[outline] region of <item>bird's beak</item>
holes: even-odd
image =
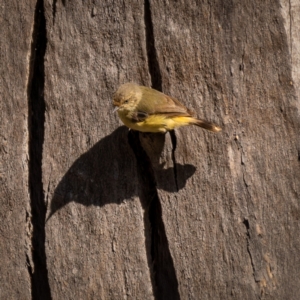
[[[113,113],[114,113],[120,108],[120,104],[116,101],[113,101],[113,104],[114,108]]]

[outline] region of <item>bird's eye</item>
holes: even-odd
[[[128,100],[126,100],[125,99],[124,104],[127,104],[128,102]]]

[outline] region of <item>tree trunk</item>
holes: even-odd
[[[0,176],[1,192],[0,295],[1,299],[293,299],[299,299],[300,275],[300,168],[299,114],[300,80],[300,5],[294,1],[219,1],[160,1],[156,0],[132,1],[58,1],[42,0],[22,2],[0,0],[2,36],[0,40],[1,60],[1,115]],[[216,134],[191,126],[165,134],[140,133],[128,130],[112,112],[112,96],[120,84],[130,81],[152,87],[180,100],[201,118],[217,123],[224,129]]]

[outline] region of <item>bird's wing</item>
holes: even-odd
[[[130,116],[132,121],[135,122],[140,122],[145,120],[149,115],[148,113],[141,111],[136,111],[132,112]]]
[[[145,113],[149,115],[158,114],[164,114],[168,116],[191,116],[193,113],[189,110],[182,104],[176,99],[166,95],[158,91],[146,87],[142,87],[142,96],[143,94],[142,100],[138,103],[136,108],[137,112]]]

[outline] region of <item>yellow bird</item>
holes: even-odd
[[[132,83],[128,83],[121,85],[113,97],[113,104],[115,107],[114,111],[118,111],[118,114],[122,122],[128,127],[135,130],[143,132],[160,132],[164,133],[172,130],[178,127],[189,125],[196,125],[213,132],[221,131],[220,127],[212,123],[196,118],[193,113],[176,99],[166,95],[154,89]]]

